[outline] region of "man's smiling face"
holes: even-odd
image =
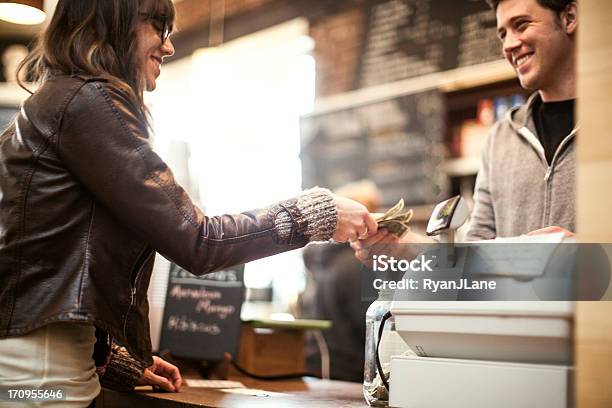
[[[567,52],[573,48],[570,34],[574,32],[565,23],[554,11],[543,7],[535,0],[502,0],[496,10],[498,34],[501,41],[504,57],[514,68],[523,87],[532,90],[547,90],[555,87],[559,77],[559,68],[567,65],[567,58],[573,58],[573,53]]]

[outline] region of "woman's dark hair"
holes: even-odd
[[[569,4],[573,3],[577,3],[577,0],[537,0],[538,4],[544,8],[549,9],[553,11],[559,16],[566,8]],[[492,9],[496,11],[500,2],[504,0],[485,0]]]
[[[18,68],[18,76],[23,69],[34,83],[41,84],[54,75],[63,74],[82,74],[105,78],[131,95],[144,114],[146,110],[143,99],[144,81],[138,66],[136,29],[138,21],[147,18],[163,17],[170,22],[174,21],[175,11],[171,0],[59,0],[57,7],[48,27],[38,37],[31,52]],[[29,91],[20,80],[20,86]]]

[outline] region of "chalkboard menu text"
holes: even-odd
[[[445,113],[443,97],[438,91],[427,91],[415,94],[402,96],[347,109],[308,116],[301,118],[302,146],[301,150],[303,187],[307,188],[318,185],[333,189],[350,182],[368,178],[375,183],[383,194],[383,207],[393,206],[401,197],[409,204],[423,204],[434,203],[445,197],[448,180],[438,167],[444,155],[444,123]]]
[[[196,276],[173,264],[170,271],[160,344],[160,349],[168,349],[174,356],[213,361],[221,360],[225,351],[235,355],[238,350],[240,327],[240,313],[244,295],[243,273],[244,265],[201,276]]]
[[[362,88],[395,81],[408,78],[501,59],[501,46],[497,38],[495,14],[483,0],[379,0],[370,2],[367,6],[367,24],[360,67],[361,71],[358,81],[358,87]]]

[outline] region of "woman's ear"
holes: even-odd
[[[565,30],[567,34],[571,35],[575,33],[577,28],[577,6],[576,2],[572,2],[567,5],[565,10],[563,12],[561,17]]]

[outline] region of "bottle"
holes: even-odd
[[[363,391],[366,402],[371,406],[388,406],[389,398],[389,394],[379,374],[376,359],[377,355],[378,335],[381,322],[383,318],[390,310],[393,294],[393,290],[380,290],[378,297],[369,307],[366,313],[366,338]],[[385,323],[378,351],[381,365],[386,380],[390,383],[390,373],[391,357],[403,354],[409,350],[408,347],[395,330],[392,316]]]

